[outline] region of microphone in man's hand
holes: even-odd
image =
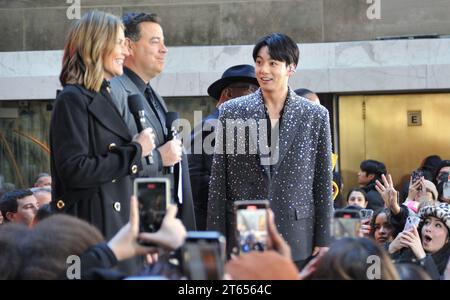
[[[173,125],[175,121],[179,119],[179,114],[176,112],[167,112],[166,115],[166,127],[168,131],[167,137],[167,141],[169,141],[171,140],[178,135],[178,132],[174,125]],[[173,174],[174,170],[173,171],[173,166],[170,166],[169,169],[169,173]]]
[[[135,120],[137,127],[137,129],[139,133],[143,131],[145,129],[150,127],[146,122],[144,106],[144,101],[146,101],[143,95],[139,94],[132,94],[128,96],[128,103],[129,109],[133,116]],[[150,152],[150,155],[146,157],[147,164],[153,164],[153,158]]]

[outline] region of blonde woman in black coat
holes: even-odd
[[[154,148],[154,136],[150,128],[133,137],[112,102],[109,86],[110,78],[123,74],[123,62],[128,53],[125,42],[123,25],[117,17],[103,12],[92,11],[87,13],[70,28],[65,46],[60,80],[64,89],[57,97],[52,117],[50,131],[53,209],[59,212],[67,213],[85,220],[97,227],[108,240],[129,220],[129,200],[132,193],[132,178],[141,168],[141,158],[149,154]]]

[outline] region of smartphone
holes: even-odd
[[[160,228],[167,209],[170,203],[170,183],[168,178],[138,178],[134,180],[134,194],[137,198],[139,207],[140,232],[157,232]]]
[[[345,237],[359,237],[359,233],[361,222],[360,214],[358,210],[337,209],[334,214],[331,225],[332,225],[332,236],[337,239]]]
[[[238,201],[234,202],[235,215],[236,221],[236,239],[239,252],[242,252],[246,253],[252,251],[263,251],[267,250],[268,242],[268,216],[269,200],[248,200],[246,201]]]
[[[411,177],[412,175],[412,184],[413,184],[418,181],[420,180],[420,178],[424,176],[423,171],[419,170],[415,170],[414,172],[413,170]],[[419,185],[417,189],[419,192],[422,188],[421,185]]]
[[[420,218],[417,216],[408,216],[405,224],[404,229],[403,231],[407,231],[414,227],[418,228],[416,227],[418,226],[420,222]]]
[[[225,257],[225,238],[219,232],[211,231],[189,231],[187,235],[185,243],[182,248],[182,265],[183,273],[191,280],[223,280]]]

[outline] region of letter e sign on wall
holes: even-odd
[[[408,126],[421,126],[422,124],[422,116],[421,111],[407,111],[407,122]]]

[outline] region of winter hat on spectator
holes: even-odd
[[[438,192],[436,187],[433,182],[432,182],[428,180],[424,180],[425,187],[427,192],[429,191],[430,192],[433,194],[433,200],[438,200]]]
[[[431,216],[431,217],[435,217],[442,221],[450,232],[450,204],[444,203],[439,203],[441,204],[433,205],[429,205],[422,208],[419,212],[419,217],[423,220]]]

